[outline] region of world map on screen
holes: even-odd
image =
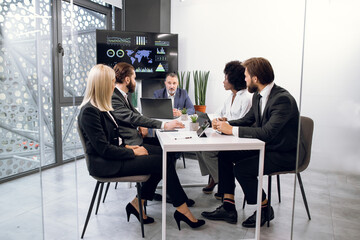
[[[140,50],[136,51],[130,50],[126,50],[126,52],[127,56],[131,59],[132,65],[137,60],[138,63],[142,63],[141,62],[143,58],[149,63],[152,63],[154,59],[150,58],[151,50]]]

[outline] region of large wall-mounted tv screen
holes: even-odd
[[[173,72],[177,72],[178,66],[178,35],[176,34],[153,33],[137,32],[130,32],[106,30],[96,30],[96,35],[97,63],[100,64],[100,63],[108,65],[112,67],[119,62],[126,62],[134,66],[137,77],[135,78],[144,80],[149,79],[164,79],[167,73]]]

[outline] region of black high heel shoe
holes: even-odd
[[[205,221],[203,220],[198,219],[198,221],[197,222],[193,222],[189,219],[183,214],[176,210],[174,213],[174,217],[178,226],[179,230],[181,230],[180,225],[180,221],[184,221],[186,223],[192,228],[197,228],[205,224]]]
[[[127,219],[128,223],[129,221],[131,213],[132,214],[137,218],[140,223],[140,219],[139,214],[135,207],[130,203],[128,203],[126,207]],[[147,218],[145,219],[143,219],[143,224],[149,224],[154,222],[154,218],[147,216]]]

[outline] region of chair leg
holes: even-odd
[[[144,205],[144,210],[146,216],[147,214],[147,200],[145,200]]]
[[[147,213],[147,208],[146,210],[147,204],[147,200],[145,200],[144,204],[144,208],[145,216]],[[143,185],[143,183],[140,183],[141,188]]]
[[[280,181],[280,175],[277,175],[277,183],[278,195],[279,203],[281,203],[281,196]]]
[[[101,182],[97,181],[93,194],[91,202],[89,208],[85,222],[82,233],[81,238],[82,239],[83,239],[88,223],[90,218],[93,207],[95,201],[99,186]]]
[[[106,188],[105,193],[103,199],[103,203],[104,203],[107,195],[110,184],[110,182],[108,182]]]
[[[141,192],[140,190],[141,186],[139,182],[136,183],[137,190],[137,194],[139,205],[139,213],[141,228],[142,234],[143,239],[144,237],[144,232],[143,215],[142,207],[141,198]]]
[[[95,213],[95,215],[97,215],[99,207],[99,203],[100,205],[103,189],[104,184],[102,181],[100,185],[100,190],[98,198],[97,205]]]
[[[300,174],[301,173],[297,173],[298,180],[302,195],[304,203],[307,213],[309,220],[311,220],[311,218],[308,205],[305,192],[304,189],[302,181]]]
[[[270,220],[269,216],[270,218],[271,208],[271,192],[272,176],[270,175],[268,175],[268,199],[267,208],[268,212],[267,217],[267,227],[271,226],[270,225]]]
[[[185,160],[184,153],[181,153],[182,155],[184,168],[186,168]]]
[[[116,188],[117,190],[118,182],[116,182],[115,186],[115,190]]]

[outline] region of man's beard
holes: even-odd
[[[135,91],[136,84],[134,84],[131,80],[127,86],[129,92],[132,93]]]
[[[248,87],[248,91],[249,93],[253,93],[258,91],[258,86],[253,83],[253,81],[251,81],[250,85]]]
[[[168,92],[170,95],[174,95],[176,92],[176,90],[170,90],[169,88]]]

